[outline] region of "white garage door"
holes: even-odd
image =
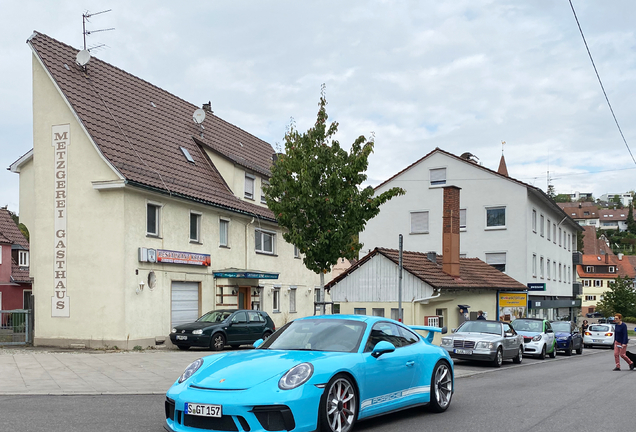
[[[199,316],[199,284],[195,282],[172,282],[172,292],[171,305],[172,325],[173,327],[178,325],[195,321]]]

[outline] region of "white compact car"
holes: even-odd
[[[584,335],[583,340],[584,347],[603,346],[612,348],[614,344],[614,324],[591,324],[588,328]]]

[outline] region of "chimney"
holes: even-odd
[[[430,252],[428,252],[426,253],[427,257],[428,260],[434,263],[437,263],[437,253],[434,251]]]
[[[609,264],[609,254],[605,254],[605,264]]]
[[[209,103],[204,103],[202,106],[202,108],[204,111],[212,113],[211,106],[211,101],[207,102]]]
[[[460,188],[456,186],[444,186],[443,215],[443,245],[442,243],[443,255],[442,259],[443,265],[442,270],[451,276],[455,277],[459,277],[460,272],[459,259],[460,222],[459,215],[460,205],[459,201],[460,193]]]
[[[622,261],[623,257],[623,253],[618,253],[618,257],[619,261]]]

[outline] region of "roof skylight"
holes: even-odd
[[[180,146],[180,148],[181,150],[188,162],[192,163],[196,163],[195,162],[188,150],[182,146]]]

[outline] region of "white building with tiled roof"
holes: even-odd
[[[27,42],[33,52],[33,149],[13,164],[10,169],[20,175],[20,217],[31,233],[31,274],[35,280],[35,344],[142,347],[163,343],[174,325],[193,320],[208,310],[224,308],[259,308],[268,312],[278,326],[294,317],[314,314],[314,290],[320,278],[305,268],[294,247],[284,241],[273,214],[262,201],[261,185],[267,181],[274,151],[271,145],[207,111],[201,125],[192,120],[198,107],[94,57],[83,67],[75,63],[78,50],[37,32]]]
[[[478,258],[499,269],[529,288],[530,315],[554,318],[571,314],[580,304],[573,287],[575,276],[572,254],[576,249],[576,237],[581,227],[540,189],[506,175],[504,162],[500,160],[500,172],[489,169],[468,158],[459,157],[437,148],[375,188],[378,194],[392,187],[400,187],[406,190],[406,194],[395,198],[383,205],[380,214],[368,222],[359,239],[364,244],[363,252],[379,247],[397,248],[399,233],[404,235],[404,250],[445,254],[442,245],[442,195],[445,186],[452,185],[461,188],[459,211],[460,222],[461,256]]]

